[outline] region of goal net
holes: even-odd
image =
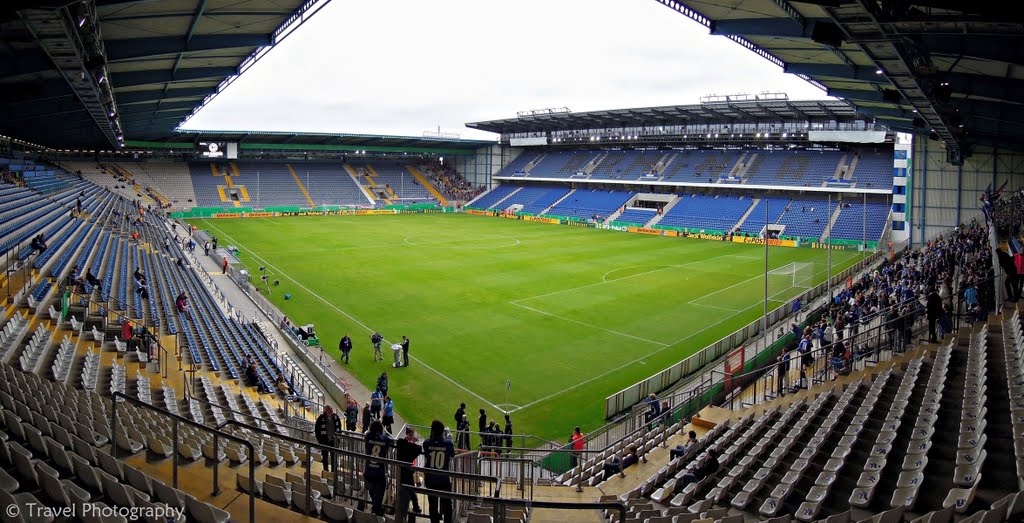
[[[814,274],[814,264],[810,262],[793,262],[769,271],[768,276],[768,294],[770,299],[779,300],[784,300],[796,295],[803,290],[810,288],[813,284]]]

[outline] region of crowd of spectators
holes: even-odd
[[[778,372],[778,390],[807,388],[810,370],[818,358],[828,358],[828,365],[824,367],[838,373],[849,369],[849,363],[874,349],[878,336],[856,337],[861,328],[874,318],[881,317],[885,331],[884,341],[898,351],[911,342],[912,329],[916,318],[928,317],[928,341],[935,341],[952,331],[952,315],[961,313],[966,321],[982,319],[993,305],[994,290],[991,254],[986,225],[975,222],[955,229],[948,236],[940,236],[922,247],[892,254],[878,269],[848,281],[845,289],[835,295],[829,308],[818,321],[801,328],[795,324],[791,325],[796,353],[785,352],[778,359],[783,371],[788,371],[791,365],[799,365],[800,380],[790,385],[788,372]],[[814,352],[824,347],[824,352]]]
[[[485,191],[483,186],[478,187],[469,182],[452,167],[437,161],[425,164],[424,168],[436,186],[447,198],[466,203]]]

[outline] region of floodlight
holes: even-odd
[[[880,75],[883,74],[883,70],[879,68],[880,69],[876,69],[875,73],[876,75]]]

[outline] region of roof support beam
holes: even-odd
[[[133,71],[116,73],[111,74],[118,88],[155,84],[205,79],[219,79],[236,72],[234,67],[198,67],[183,69],[177,72],[162,70]]]
[[[844,79],[849,79],[878,84],[889,85],[889,80],[883,75],[876,74],[875,69],[871,67],[842,65],[838,64],[800,63],[787,63],[784,68],[785,72],[793,74],[800,74],[815,77],[830,77]]]
[[[200,98],[215,92],[217,88],[211,87],[203,87],[199,88],[184,88],[170,89],[165,92],[160,90],[137,91],[121,93],[117,95],[119,103],[130,103],[160,100],[164,98]]]
[[[271,36],[264,34],[222,34],[220,35],[196,35],[191,38],[169,36],[165,37],[153,37],[111,40],[105,41],[109,61],[128,60],[152,56],[175,55],[173,54],[221,49],[253,47],[271,44]]]
[[[767,36],[801,38],[811,38],[815,21],[806,20],[802,21],[793,19],[765,18],[756,18],[754,19],[735,19],[712,21],[710,29],[711,34],[722,35],[753,36]]]

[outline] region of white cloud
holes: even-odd
[[[414,135],[439,128],[467,137],[490,138],[494,136],[465,128],[465,122],[512,117],[520,110],[562,106],[579,111],[696,103],[701,95],[772,92],[787,92],[791,99],[823,98],[825,93],[723,37],[708,35],[705,28],[653,1],[589,0],[526,0],[502,2],[464,0],[347,2],[336,0],[327,5],[187,123],[187,129],[259,130]]]

